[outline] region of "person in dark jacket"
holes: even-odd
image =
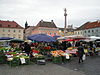
[[[26,42],[24,44],[24,50],[29,56],[31,49],[30,45]]]
[[[84,47],[82,46],[82,42],[78,48],[78,52],[79,62],[78,60],[79,63],[83,62],[83,58],[82,60],[83,54],[85,54],[84,51]]]

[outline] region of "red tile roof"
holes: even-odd
[[[85,29],[88,29],[100,27],[100,21],[96,21],[94,22],[89,22],[85,27]]]
[[[0,28],[16,28],[23,29],[23,27],[22,27],[14,21],[4,21],[0,20]]]
[[[88,22],[84,24],[75,30],[79,30],[88,29],[100,27],[100,21],[96,21],[94,22]]]

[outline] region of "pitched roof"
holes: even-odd
[[[90,23],[88,22],[87,22],[75,30],[81,30],[85,29],[86,25]]]
[[[94,22],[88,22],[84,24],[75,30],[81,30],[94,28],[100,27],[100,21],[96,21]]]
[[[53,28],[57,28],[54,22],[53,23],[53,19],[52,22],[47,22],[42,20],[35,26],[38,27],[44,27]]]
[[[91,22],[86,25],[85,28],[86,29],[88,29],[100,27],[100,21],[94,21],[96,22]]]
[[[4,21],[0,20],[0,28],[14,28],[25,29],[22,27],[14,21]]]

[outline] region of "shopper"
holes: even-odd
[[[30,54],[31,48],[29,44],[26,42],[24,44],[24,50],[29,56]]]
[[[84,53],[85,55],[84,51],[84,47],[83,47],[81,42],[79,48],[78,46],[78,51],[77,51],[79,59],[78,62],[79,63],[83,62],[83,59],[82,58]]]

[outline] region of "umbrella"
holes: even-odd
[[[100,39],[97,39],[94,41],[99,42],[100,42]]]
[[[0,37],[0,40],[9,40],[14,38],[8,37]]]
[[[19,43],[25,42],[23,40],[19,39],[11,39],[10,42]]]
[[[55,42],[56,41],[55,38],[54,38],[51,36],[44,34],[36,34],[34,35],[33,35],[26,37],[30,40],[40,42]]]
[[[97,39],[100,39],[100,37],[92,36],[88,37],[93,41]]]

